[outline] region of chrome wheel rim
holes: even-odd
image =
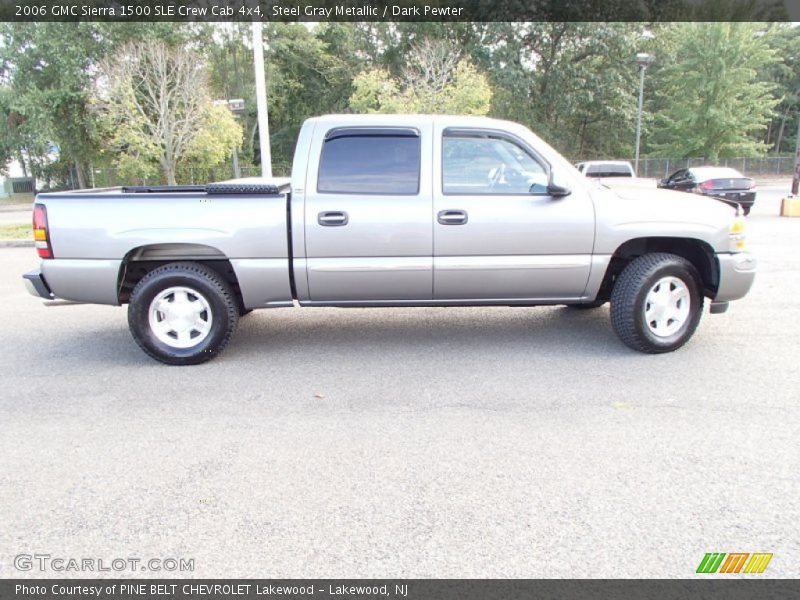
[[[689,317],[691,300],[689,289],[683,280],[673,276],[668,276],[660,279],[652,286],[646,297],[644,307],[644,319],[649,330],[658,337],[669,337],[678,332],[684,325]]]
[[[152,300],[149,310],[149,326],[156,338],[163,343],[173,348],[181,349],[193,347],[202,342],[210,333],[213,320],[211,309],[207,299],[195,290],[187,287],[171,287],[162,291]]]

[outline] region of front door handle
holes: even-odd
[[[318,223],[322,226],[343,226],[348,224],[349,219],[347,213],[342,211],[327,211],[318,213]]]
[[[438,222],[443,225],[462,225],[468,223],[468,213],[464,210],[449,209],[440,211],[437,215]]]

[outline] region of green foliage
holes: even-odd
[[[779,60],[760,72],[761,81],[777,84],[775,95],[779,102],[775,109],[773,119],[769,124],[765,141],[777,153],[784,152],[793,153],[795,148],[795,138],[800,118],[800,28],[787,23],[773,23],[763,36],[767,44],[774,50]]]
[[[178,167],[188,163],[203,167],[211,167],[224,161],[234,148],[241,145],[242,132],[226,105],[214,105],[211,100],[206,75],[198,56],[184,48],[174,48],[158,42],[127,44],[101,66],[102,79],[98,89],[101,96],[98,100],[110,135],[106,146],[114,155],[114,163],[120,173],[144,179],[153,177],[154,165],[159,165],[168,184],[175,184]]]
[[[484,25],[480,41],[483,66],[490,75],[495,95],[492,108],[495,115],[524,123],[540,134],[567,155],[584,158],[616,156],[630,156],[633,152],[638,83],[633,59],[636,53],[642,51],[644,23],[553,23],[493,23]]]
[[[354,89],[349,101],[350,108],[356,113],[401,112],[414,112],[412,111],[403,111],[403,100],[399,91],[397,82],[386,69],[372,69],[361,73],[355,78],[353,85]]]
[[[402,82],[392,77],[386,69],[374,69],[362,72],[354,80],[354,91],[350,98],[350,108],[356,112],[486,115],[490,109],[492,90],[485,75],[480,73],[468,58],[458,60],[457,53],[446,43],[426,43],[412,49]]]
[[[776,54],[769,46],[759,25],[752,23],[679,23],[666,30],[661,46],[660,62],[664,65],[657,73],[653,84],[662,106],[655,116],[654,151],[675,158],[704,157],[714,161],[720,158],[757,155],[766,151],[767,145],[754,135],[766,129],[777,101],[773,96],[774,84],[759,80],[759,73],[777,62]]]
[[[572,158],[630,157],[634,150],[638,81],[634,56],[639,52],[654,52],[657,61],[646,72],[642,144],[643,154],[720,156],[793,151],[800,110],[800,28],[784,23],[478,23],[411,22],[405,23],[322,23],[310,28],[298,23],[268,23],[263,30],[274,172],[288,174],[298,130],[308,116],[348,111],[483,114],[522,122]],[[50,185],[87,185],[91,168],[117,166],[119,181],[159,180],[163,175],[165,146],[145,134],[140,117],[123,118],[105,102],[95,102],[103,88],[99,68],[128,43],[162,44],[193,55],[208,77],[204,80],[195,136],[186,143],[175,165],[177,176],[193,168],[198,181],[222,164],[228,169],[230,148],[241,143],[240,164],[258,166],[259,154],[251,33],[248,23],[0,23],[0,170],[11,159],[21,160],[28,172]],[[210,101],[244,98],[247,112],[236,118]],[[749,0],[728,0],[715,9],[739,17],[750,7]],[[121,93],[119,110],[131,97]]]
[[[194,167],[201,169],[209,169],[221,165],[229,160],[233,149],[241,146],[243,134],[242,128],[228,108],[223,105],[216,105],[208,103],[204,108],[197,132],[186,148],[186,161]]]

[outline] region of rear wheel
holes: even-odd
[[[622,272],[616,282],[611,296],[611,315],[612,327],[623,343],[638,351],[646,353],[661,353],[673,351],[685,344],[690,339],[697,327],[702,314],[703,298],[700,288],[698,273],[692,264],[678,256],[665,253],[653,253],[636,258]]]
[[[238,303],[229,285],[213,270],[197,263],[182,262],[168,264],[153,270],[140,280],[131,294],[128,312],[129,327],[136,342],[149,356],[164,363],[172,365],[186,365],[202,363],[215,357],[228,343],[235,329],[239,315]]]

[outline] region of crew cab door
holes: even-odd
[[[407,126],[380,127],[340,125],[322,121],[316,125],[310,150],[305,192],[305,216],[306,270],[311,303],[381,302],[427,300],[432,299],[432,189],[430,165],[432,161],[432,125],[430,121]]]
[[[461,129],[437,123],[433,150],[437,157],[434,178],[434,296],[436,300],[520,301],[531,300],[550,301],[576,299],[583,295],[589,277],[594,237],[594,211],[589,193],[576,187],[568,197],[554,197],[548,193],[549,166],[528,143],[516,136],[502,131],[475,128]]]

